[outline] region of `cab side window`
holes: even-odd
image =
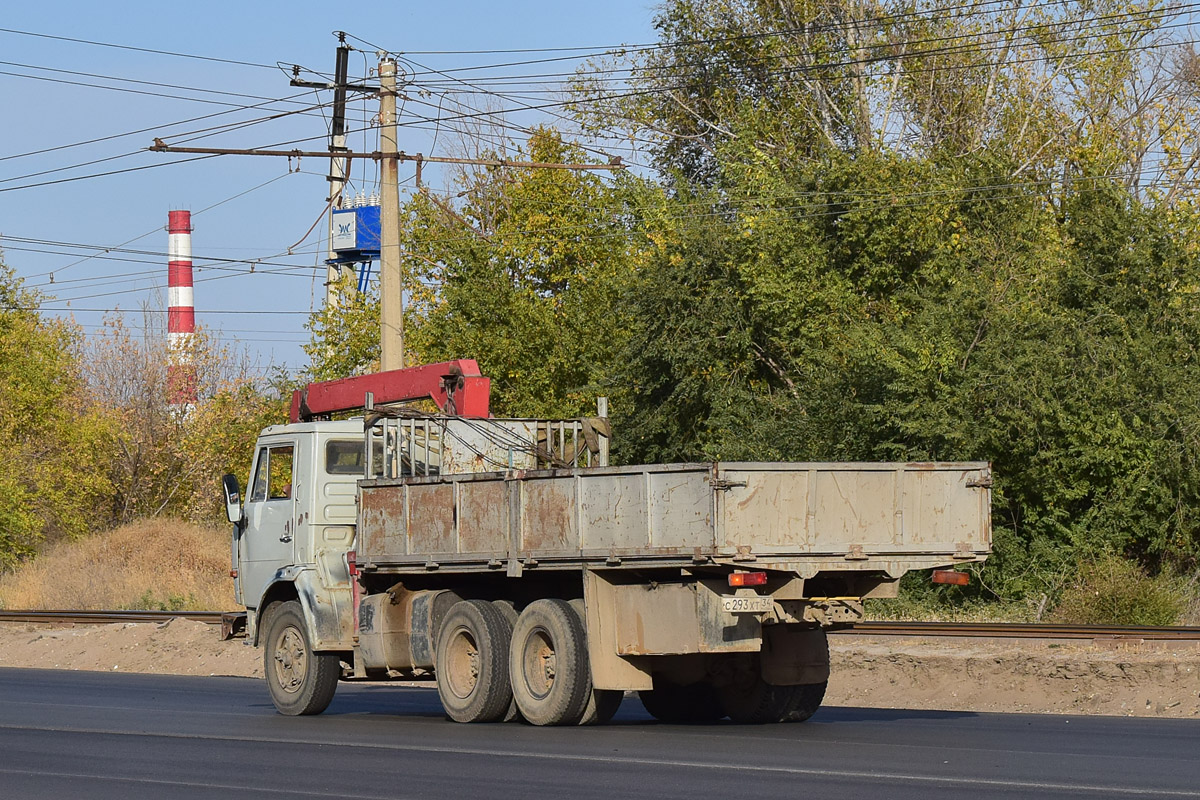
[[[248,502],[261,502],[267,500],[285,500],[290,498],[292,493],[294,446],[289,444],[273,446],[260,450],[251,494]]]

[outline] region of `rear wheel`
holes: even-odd
[[[439,695],[448,716],[456,722],[491,722],[503,719],[513,699],[506,668],[511,627],[504,615],[491,603],[479,600],[459,601],[452,607],[441,625],[435,657],[435,670]]]
[[[591,692],[583,714],[579,722],[580,725],[587,725],[604,724],[610,721],[619,709],[624,697],[624,692],[620,690],[602,690],[593,688]]]
[[[759,724],[784,722],[795,712],[799,720],[808,687],[796,685],[778,685],[767,683],[761,676],[759,659],[755,657],[740,663],[732,681],[719,690],[718,695],[723,711],[737,724]],[[815,711],[814,706],[808,715]]]
[[[510,628],[515,628],[516,622],[519,616],[512,601],[504,600],[496,600],[491,602],[501,614],[508,621]],[[502,722],[513,722],[522,720],[520,712],[516,704],[515,699],[510,700],[509,706],[502,718]],[[507,658],[507,649],[504,656]],[[507,672],[507,662],[505,668]],[[510,691],[511,689],[511,679],[510,681]]]
[[[624,698],[624,691],[596,689],[593,684],[580,721],[578,725],[589,725],[604,724],[610,721],[617,711]],[[569,604],[579,618],[583,627],[586,643],[586,610],[584,600],[580,598],[570,600]],[[591,674],[589,661],[589,678]]]
[[[308,636],[302,608],[298,601],[290,601],[269,607],[266,616],[264,647],[264,672],[272,701],[280,713],[287,715],[308,715],[319,714],[327,708],[333,698],[341,672],[340,659],[336,653],[314,652]]]
[[[697,683],[681,686],[662,679],[656,676],[653,690],[643,690],[638,694],[646,711],[661,722],[676,724],[685,724],[711,722],[718,720],[726,714],[713,687],[705,683]]]
[[[521,612],[513,632],[509,663],[513,695],[520,713],[533,725],[574,725],[582,720],[592,690],[583,623],[567,601],[556,599],[541,599],[530,604]]]
[[[810,718],[819,708],[823,700],[827,687],[827,681],[822,683],[796,686],[795,701],[793,707],[784,717],[783,722],[803,722]]]

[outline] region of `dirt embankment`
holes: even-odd
[[[826,704],[890,708],[1183,717],[1200,717],[1200,647],[1163,648],[1151,645],[1125,645],[1118,649],[1010,640],[923,640],[837,635],[831,637],[832,675]],[[37,625],[0,627],[0,666],[160,673],[165,674],[262,676],[261,651],[243,644],[244,640],[221,642],[213,626],[178,619],[164,624],[133,623],[55,628]]]

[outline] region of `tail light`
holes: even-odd
[[[734,572],[728,575],[728,583],[730,587],[760,586],[767,584],[768,575],[764,572]]]
[[[351,550],[346,552],[346,561],[349,575],[353,578],[359,574],[356,557],[356,550]]]
[[[965,572],[950,570],[937,570],[932,573],[932,582],[934,583],[964,586],[969,584],[969,574]]]

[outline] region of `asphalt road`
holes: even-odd
[[[648,718],[635,698],[628,697],[613,724],[596,728],[542,729],[520,724],[458,725],[444,720],[435,691],[375,685],[342,685],[329,711],[315,718],[277,716],[258,680],[0,669],[0,798],[172,798],[314,797],[481,800],[488,798],[762,798],[939,798],[1200,797],[1200,721],[824,708],[808,723],[758,727],[661,725]]]

